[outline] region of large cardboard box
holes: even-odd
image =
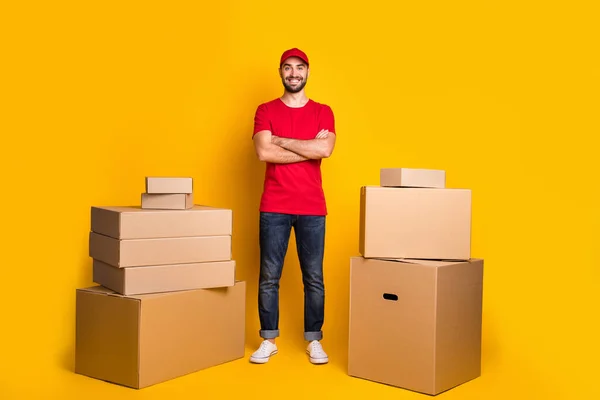
[[[359,248],[360,254],[367,258],[403,258],[453,260],[465,260],[470,258],[471,246],[471,190],[465,189],[398,188],[370,186],[361,187],[360,204],[360,237]]]
[[[99,260],[116,267],[128,267],[207,262],[226,261],[231,260],[232,254],[232,236],[211,236],[135,239],[121,240],[91,232],[89,236],[89,257]]]
[[[446,184],[446,175],[445,170],[410,168],[380,168],[380,186],[385,187],[411,187],[434,188],[445,188]]]
[[[181,193],[186,194],[193,193],[193,179],[190,177],[146,177],[145,181],[146,193],[157,194],[172,194]]]
[[[482,299],[483,289],[483,260],[477,259],[460,262],[441,262],[421,260],[409,261],[369,259],[353,257],[350,264],[350,299],[348,373],[352,376],[432,395],[438,394],[480,376],[481,364]]]
[[[235,285],[235,270],[236,264],[234,260],[218,262],[195,263],[118,268],[97,260],[93,260],[93,281],[120,294],[129,295],[153,293],[219,287],[229,287]]]
[[[141,209],[153,209],[176,210],[183,210],[192,208],[194,204],[193,194],[157,194],[141,193]]]
[[[183,210],[150,210],[132,206],[112,206],[102,207],[96,206],[91,208],[91,231],[119,239],[136,239],[197,236],[213,236],[232,235],[232,210],[223,208],[200,205],[196,205],[189,209]]]
[[[76,352],[75,373],[130,387],[139,389],[243,357],[245,350],[245,282],[239,280],[232,288],[204,289],[133,296],[122,296],[100,286],[76,290]]]

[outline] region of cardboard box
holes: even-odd
[[[229,261],[181,264],[136,267],[118,268],[97,260],[93,260],[93,281],[120,294],[129,295],[209,288],[234,286],[235,282],[235,274],[236,264],[234,260]]]
[[[193,193],[193,179],[190,177],[145,177],[145,189],[146,193],[155,194],[188,194]]]
[[[446,175],[445,170],[424,169],[410,168],[382,168],[380,171],[380,186],[385,187],[410,187],[433,188],[445,188],[446,184]]]
[[[368,258],[398,258],[466,260],[470,258],[471,244],[471,190],[465,189],[396,188],[368,186],[361,188],[360,208],[359,249],[361,255]]]
[[[140,389],[207,368],[242,358],[245,352],[245,303],[246,285],[244,281],[237,281],[234,287],[172,292],[134,296],[122,296],[100,286],[76,290],[76,342],[75,373],[125,386]]]
[[[89,256],[116,267],[127,267],[206,262],[225,261],[231,260],[232,254],[232,236],[224,236],[175,237],[171,238],[137,239],[121,240],[91,232],[89,236]]]
[[[432,395],[438,394],[480,376],[481,369],[482,294],[483,290],[483,260],[477,259],[461,262],[407,261],[369,259],[354,256],[351,260],[348,374],[352,376]]]
[[[176,210],[183,210],[193,208],[193,194],[157,194],[141,193],[141,209],[153,209]]]
[[[102,207],[96,206],[91,208],[91,231],[118,239],[134,239],[203,236],[215,236],[232,235],[232,209],[227,209],[200,205],[196,205],[186,210],[151,210],[130,206],[112,206]]]

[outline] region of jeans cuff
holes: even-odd
[[[322,340],[323,336],[323,335],[322,331],[319,331],[315,332],[305,332],[304,334],[304,338],[306,341],[321,340]]]
[[[264,339],[273,339],[279,336],[279,330],[260,330],[259,333],[260,337]]]

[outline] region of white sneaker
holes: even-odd
[[[259,348],[251,355],[250,360],[253,363],[264,363],[268,362],[271,356],[277,354],[278,350],[276,345],[268,340],[264,340],[261,344]]]
[[[324,364],[328,362],[328,356],[324,351],[320,342],[316,340],[312,340],[309,344],[306,351],[309,355],[310,362],[314,364]]]

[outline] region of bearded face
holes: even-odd
[[[308,75],[308,69],[305,63],[300,58],[294,57],[289,57],[282,65],[280,69],[280,74],[285,90],[291,93],[296,93],[301,91],[306,86]]]

